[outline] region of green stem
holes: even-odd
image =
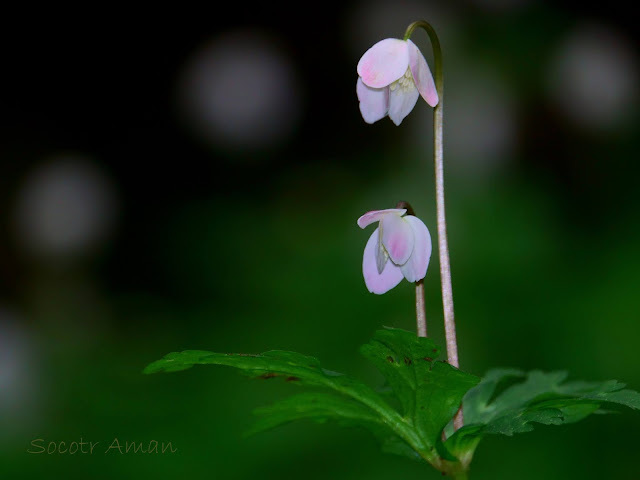
[[[441,472],[444,477],[442,478],[448,478],[456,480],[467,480],[469,474],[468,469],[468,465],[464,465],[459,462],[454,462],[454,463],[443,460],[441,460],[437,465],[433,465]]]
[[[434,70],[435,84],[439,99],[438,103],[434,109],[434,160],[436,195],[438,240],[444,317],[448,362],[457,368],[459,367],[452,289],[450,262],[446,226],[443,169],[443,79],[442,54],[439,39],[433,27],[425,21],[418,21],[413,23],[407,28],[404,39],[408,40],[415,29],[419,27],[425,30],[429,37],[433,48],[435,66]],[[454,425],[457,430],[463,425],[462,411],[460,409],[454,420]]]

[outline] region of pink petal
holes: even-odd
[[[358,226],[363,229],[370,224],[380,220],[385,214],[390,213],[394,213],[401,216],[406,213],[406,209],[387,209],[383,210],[370,211],[361,216],[357,221]]]
[[[409,64],[415,83],[420,94],[423,98],[431,107],[435,107],[438,103],[439,99],[434,80],[428,65],[424,57],[416,45],[410,40],[408,40]]]
[[[414,236],[414,247],[410,259],[400,268],[404,276],[409,282],[415,282],[425,278],[432,250],[432,246],[430,234],[426,226],[421,220],[414,216],[408,215],[402,218],[411,225]]]
[[[406,90],[402,87],[399,84],[395,89],[390,92],[389,110],[388,114],[390,119],[398,126],[400,125],[402,121],[411,111],[414,107],[419,97],[419,93],[415,86],[410,86],[408,90]]]
[[[389,108],[389,89],[386,87],[379,89],[374,89],[366,86],[359,77],[357,81],[357,85],[356,89],[359,102],[360,111],[365,122],[371,124],[386,116]]]
[[[414,248],[414,239],[413,230],[410,224],[403,219],[400,215],[394,214],[388,214],[383,216],[380,222],[380,228],[382,232],[382,242],[393,263],[397,265],[404,265],[409,259]]]
[[[389,38],[380,41],[367,50],[358,62],[357,69],[357,73],[362,79],[365,85],[374,88],[381,88],[387,86],[404,75],[409,65],[409,55],[406,41]]]
[[[378,241],[379,233],[377,227],[370,237],[365,247],[363,258],[363,276],[368,290],[372,293],[377,294],[381,294],[385,293],[400,283],[403,278],[403,274],[399,267],[390,262],[386,263],[385,267],[381,273],[378,272],[376,260],[376,252],[378,249]]]

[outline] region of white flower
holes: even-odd
[[[389,38],[380,41],[367,50],[358,63],[357,68],[358,77],[356,89],[361,113],[366,123],[374,123],[387,115],[398,126],[414,107],[420,94],[431,107],[435,107],[439,100],[438,95],[432,75],[426,60],[417,47],[411,40],[404,40]]]
[[[425,277],[431,255],[432,247],[430,234],[425,224],[415,216],[409,215],[403,216],[407,209],[388,209],[368,212],[358,219],[357,224],[363,229],[370,224],[379,221],[379,226],[373,233],[366,244],[363,257],[363,274],[366,286],[370,292],[377,294],[385,293],[397,285],[404,277],[410,282],[417,282]]]

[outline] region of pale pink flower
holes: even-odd
[[[361,58],[357,66],[358,79],[356,89],[361,113],[366,123],[373,123],[388,115],[397,126],[412,111],[420,95],[433,108],[439,103],[438,95],[430,69],[423,55],[412,41],[389,38],[380,41],[367,50]]]
[[[372,223],[379,222],[379,226],[374,231],[366,244],[363,257],[363,274],[366,286],[370,292],[377,294],[385,293],[397,285],[404,277],[410,282],[417,282],[425,277],[431,254],[432,248],[430,234],[425,224],[415,216],[409,215],[403,216],[407,209],[388,209],[367,212],[357,220],[357,224],[363,229]]]

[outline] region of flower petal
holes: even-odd
[[[425,278],[432,250],[432,244],[429,231],[425,224],[418,218],[414,216],[408,215],[402,218],[411,225],[414,236],[414,247],[411,256],[407,262],[401,266],[401,270],[405,278],[410,282],[415,282]]]
[[[403,87],[399,85],[390,92],[389,110],[388,114],[391,120],[398,126],[400,125],[402,121],[411,111],[414,107],[419,97],[418,91],[414,85],[410,85],[409,87]]]
[[[381,235],[381,230],[382,229],[378,228],[378,241],[376,251],[376,264],[378,273],[381,274],[383,271],[389,259],[389,255],[383,245]]]
[[[379,233],[377,227],[370,237],[365,247],[363,258],[363,274],[366,286],[371,293],[380,294],[385,293],[400,283],[403,277],[402,272],[399,267],[395,265],[391,262],[387,262],[381,274],[378,271],[376,260],[376,252],[378,249],[378,243]]]
[[[404,75],[409,65],[409,55],[406,41],[390,38],[378,42],[365,52],[359,61],[357,67],[357,73],[362,79],[365,85],[374,88],[381,88],[387,86]]]
[[[389,106],[389,89],[386,87],[379,89],[374,89],[366,86],[360,77],[358,77],[356,90],[359,103],[360,111],[365,122],[371,124],[385,117],[387,114]]]
[[[424,57],[416,45],[408,39],[409,64],[416,86],[420,94],[423,98],[431,107],[435,107],[440,102],[432,74]]]
[[[370,224],[380,220],[385,214],[390,213],[394,213],[401,216],[405,214],[407,210],[405,209],[386,209],[382,210],[370,211],[361,216],[357,221],[358,226],[363,229]]]
[[[410,224],[403,219],[400,215],[394,214],[388,214],[383,216],[380,222],[381,236],[382,243],[387,251],[392,262],[397,265],[402,265],[406,263],[410,257],[414,248],[414,237],[413,230]]]

